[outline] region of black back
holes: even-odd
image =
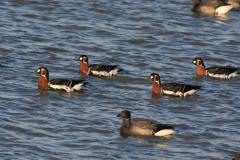
[[[89,67],[91,71],[105,71],[110,72],[110,71],[115,69],[118,65],[102,65],[95,64],[87,66]]]
[[[182,93],[189,91],[193,89],[199,89],[202,87],[200,86],[188,85],[184,84],[172,83],[165,83],[167,84],[163,84],[161,87],[164,89],[162,90],[167,90],[172,91],[176,93],[177,91],[184,92]]]
[[[74,80],[60,79],[54,79],[49,82],[53,85],[65,85],[71,87],[72,87],[77,84],[82,83],[84,83],[84,85],[88,83],[89,82],[85,82],[85,80]]]
[[[206,69],[209,73],[220,74],[224,74],[228,75],[238,70],[238,68],[224,67],[210,67]]]

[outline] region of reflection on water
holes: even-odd
[[[160,94],[152,93],[152,96],[150,97],[154,98],[152,99],[159,98],[162,96]]]
[[[129,137],[138,139],[139,140],[147,142],[148,144],[152,144],[158,146],[162,148],[166,148],[171,144],[172,140],[174,137],[174,135],[173,134],[165,136],[160,136],[162,137],[156,136],[149,136],[137,135],[131,134],[120,132],[120,136],[124,137],[125,138],[129,138]],[[160,141],[162,142],[159,142]]]
[[[48,92],[48,90],[42,89],[38,89],[38,93],[41,95],[49,95]]]
[[[196,75],[196,77],[200,78],[204,78],[206,76],[204,75]]]

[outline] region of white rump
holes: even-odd
[[[153,135],[157,136],[164,136],[177,132],[171,129],[163,129],[165,130],[161,130]]]

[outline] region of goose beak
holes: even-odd
[[[120,114],[119,114],[115,117],[120,117]]]

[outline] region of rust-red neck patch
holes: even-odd
[[[206,71],[204,67],[200,66],[197,66],[197,75],[206,75]]]
[[[48,81],[45,76],[40,75],[39,81],[38,84],[39,89],[47,89],[48,87]]]
[[[152,91],[157,94],[161,94],[161,87],[157,82],[153,82],[153,84]]]
[[[80,72],[83,74],[88,74],[89,69],[87,64],[83,63],[81,63],[80,68]]]

